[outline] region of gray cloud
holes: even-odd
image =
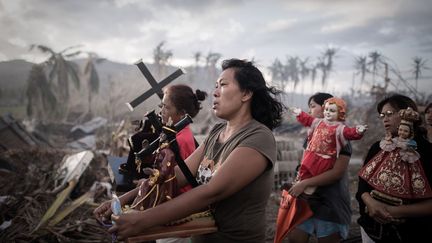
[[[161,41],[166,41],[166,47],[174,52],[174,60],[193,60],[192,53],[198,50],[205,54],[212,51],[221,53],[224,58],[233,57],[249,58],[254,57],[264,66],[268,66],[275,57],[282,59],[287,55],[310,56],[312,59],[320,54],[326,46],[333,45],[341,49],[339,60],[370,51],[378,50],[391,58],[421,56],[432,60],[432,5],[429,0],[400,1],[396,2],[389,0],[378,1],[368,0],[362,2],[337,0],[327,1],[239,1],[217,0],[205,1],[183,0],[164,1],[152,0],[112,0],[98,1],[66,0],[62,1],[48,0],[29,1],[21,0],[8,1],[0,0],[0,60],[36,56],[40,54],[35,51],[29,53],[28,46],[33,43],[47,45],[58,51],[72,45],[83,44],[86,48],[112,60],[130,63],[141,57],[151,61],[153,48]],[[344,61],[349,64],[337,64],[352,68],[351,61]]]

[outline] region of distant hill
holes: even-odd
[[[100,78],[100,88],[98,93],[92,96],[92,113],[97,116],[107,117],[109,120],[134,119],[141,119],[146,112],[152,110],[160,110],[157,106],[160,102],[159,98],[155,95],[140,105],[132,112],[127,109],[126,103],[131,101],[150,88],[150,85],[136,66],[132,64],[117,63],[109,60],[107,60],[95,65]],[[26,95],[25,97],[27,79],[33,63],[28,62],[21,60],[11,60],[13,61],[0,62],[0,85],[2,91],[7,90],[7,92],[0,92],[0,111],[6,107],[20,107],[21,114],[25,115]],[[190,66],[183,69],[187,72],[172,83],[183,83],[189,85],[194,89],[198,89],[208,92],[208,97],[202,104],[202,109],[198,115],[194,120],[194,124],[198,130],[205,129],[205,125],[210,123],[216,119],[211,111],[212,95],[215,83],[221,69],[201,66]],[[78,64],[80,70],[81,88],[78,90],[71,88],[70,112],[75,113],[78,117],[89,110],[87,80],[83,73],[86,59],[77,59],[73,61]],[[282,101],[289,106],[295,106],[307,109],[307,100],[308,96],[300,94],[285,94]],[[157,81],[160,81],[177,69],[177,67],[167,66],[157,70],[156,66],[152,64],[145,64],[149,69]]]
[[[33,63],[28,62],[24,60],[14,60],[10,61],[6,61],[0,62],[0,85],[1,89],[10,90],[22,89],[25,88],[27,79]]]
[[[132,64],[117,63],[109,60],[107,60],[95,65],[100,78],[100,88],[98,94],[93,95],[92,102],[92,112],[96,115],[118,120],[124,117],[132,117],[132,119],[140,119],[149,110],[158,109],[157,106],[160,102],[159,98],[155,95],[140,105],[131,113],[127,108],[126,103],[131,101],[150,88],[150,85],[136,66]],[[0,111],[9,110],[17,108],[23,110],[26,104],[26,86],[28,77],[33,63],[22,60],[12,60],[10,61],[0,62]],[[203,110],[209,110],[211,98],[211,92],[214,86],[214,82],[219,72],[218,70],[210,70],[204,67],[189,67],[185,68],[186,73],[172,83],[185,83],[196,89],[200,89],[208,92],[209,96],[207,100],[203,104]],[[79,90],[71,88],[71,111],[78,114],[83,113],[88,111],[88,89],[86,84],[87,80],[83,73],[86,59],[75,59],[74,62],[78,64],[80,70],[81,86]],[[176,70],[177,67],[169,66],[163,67],[159,70],[152,64],[145,63],[158,82]],[[202,116],[208,117],[208,112],[203,112]]]

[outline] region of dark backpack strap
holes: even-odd
[[[181,157],[180,155],[179,148],[177,141],[175,139],[170,143],[170,147],[174,153],[176,161],[179,167],[189,183],[193,187],[197,187],[198,185],[197,181],[196,180],[184,161]]]

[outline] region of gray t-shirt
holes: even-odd
[[[193,237],[193,242],[265,242],[265,212],[268,198],[271,192],[274,174],[272,168],[276,160],[277,153],[275,140],[271,130],[253,119],[223,144],[218,143],[218,139],[221,132],[226,127],[226,123],[217,124],[212,130],[207,138],[204,142],[205,150],[205,157],[200,166],[197,175],[197,180],[202,183],[207,183],[215,172],[233,150],[238,147],[248,147],[257,151],[267,158],[268,162],[268,167],[263,173],[252,182],[242,189],[229,197],[212,205],[211,206],[219,232],[203,235]]]

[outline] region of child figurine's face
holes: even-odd
[[[404,139],[408,139],[410,136],[410,127],[407,125],[401,124],[400,126],[399,124],[398,133],[399,137],[403,138]]]
[[[324,109],[324,119],[328,121],[337,121],[338,119],[338,108],[336,104],[334,104],[326,103]]]

